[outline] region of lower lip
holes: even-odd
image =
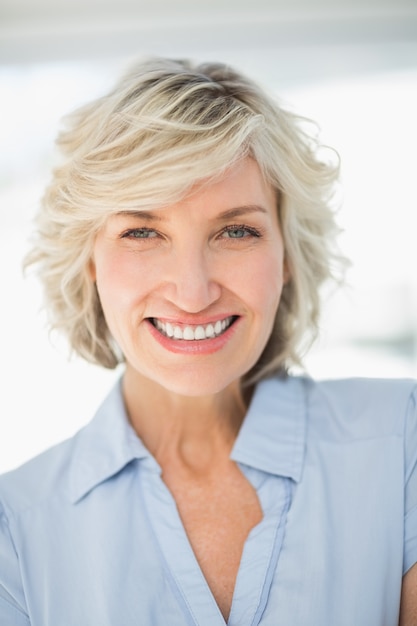
[[[147,325],[151,334],[162,347],[171,352],[178,354],[205,355],[215,353],[223,348],[235,333],[237,325],[239,324],[240,318],[238,318],[219,336],[212,338],[197,340],[175,340],[160,333],[150,321],[146,320]]]

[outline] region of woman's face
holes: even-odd
[[[196,186],[189,195],[177,203],[151,212],[121,213],[110,217],[96,238],[93,254],[92,275],[95,280],[108,327],[124,354],[127,364],[140,377],[145,377],[173,392],[189,396],[207,395],[219,392],[238,380],[252,368],[262,353],[272,330],[284,280],[284,248],[277,215],[275,194],[271,186],[264,181],[257,163],[248,158],[229,169],[226,175],[214,184]]]

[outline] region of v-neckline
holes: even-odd
[[[268,597],[273,575],[283,541],[286,518],[290,503],[290,479],[269,475],[249,467],[239,466],[256,491],[263,511],[263,520],[252,529],[245,542],[236,581],[230,613],[227,626],[254,626],[259,623]],[[144,502],[160,553],[161,557],[175,585],[181,602],[195,624],[201,626],[226,626],[225,621],[196,558],[183,525],[174,499],[162,479],[160,473],[150,468],[142,473]]]

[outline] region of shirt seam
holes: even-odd
[[[285,529],[291,502],[291,491],[292,483],[288,482],[292,479],[287,479],[284,483],[284,487],[286,492],[284,506],[274,535],[274,539],[270,555],[269,563],[264,581],[259,597],[258,606],[251,624],[251,626],[257,626],[260,622],[267,606],[272,583],[284,542]],[[282,532],[282,539],[277,541],[280,531]]]
[[[415,396],[417,391],[417,382],[413,387],[408,397],[407,402],[405,409],[403,423],[403,433],[402,433],[404,445],[404,487],[406,487],[410,479],[412,472],[409,473],[409,469],[406,464],[407,456],[406,452],[407,434],[407,425],[409,413],[412,409],[414,404],[414,411],[416,411],[416,404],[417,404]]]
[[[19,554],[17,550],[10,523],[9,519],[4,509],[0,516],[0,520],[4,523],[4,525],[7,529],[7,533],[14,553],[18,564],[19,575],[22,587],[23,595],[24,593],[23,582],[21,574]],[[20,608],[17,604],[13,604],[6,598],[2,597],[1,600],[3,600],[18,611],[25,617],[29,620],[29,616],[27,612]]]
[[[19,608],[20,607],[16,604],[11,602],[6,598],[4,596],[0,596],[0,601],[6,603],[6,604],[17,612],[26,619],[27,623],[30,624],[29,620],[29,616],[26,612]]]
[[[16,523],[19,518],[33,510],[39,509],[48,503],[58,499],[66,500],[61,491],[58,493],[52,494],[36,502],[23,507],[17,509],[13,509],[7,501],[2,497],[0,501],[3,508],[3,514],[8,521],[9,528],[11,522]]]
[[[182,591],[181,586],[177,580],[177,578],[172,571],[168,564],[164,554],[161,548],[154,528],[151,522],[149,514],[142,495],[141,495],[143,510],[147,520],[153,538],[154,544],[159,554],[164,567],[164,570],[171,582],[175,596],[188,610],[194,622],[194,624],[198,626],[199,622],[192,608],[188,602],[186,597]]]
[[[318,442],[332,443],[340,445],[348,445],[354,443],[373,441],[377,441],[381,440],[388,439],[398,438],[402,440],[404,439],[404,434],[400,432],[393,432],[393,433],[371,436],[357,437],[353,437],[349,439],[345,438],[342,440],[331,439],[327,439],[323,437],[317,438]]]
[[[414,515],[417,511],[417,504],[416,504],[408,511],[406,513],[404,517],[404,521],[408,519],[409,517]]]

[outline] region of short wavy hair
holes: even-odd
[[[277,191],[277,209],[281,226],[290,278],[284,286],[272,333],[262,355],[247,377],[256,381],[276,371],[284,371],[294,364],[301,364],[303,355],[317,334],[321,299],[320,288],[325,281],[337,277],[342,258],[336,244],[337,227],[334,218],[334,194],[339,168],[338,153],[319,144],[316,124],[286,109],[252,81],[225,64],[217,63],[195,64],[187,60],[152,58],[136,63],[110,93],[84,106],[65,118],[65,125],[57,140],[63,159],[54,172],[41,204],[33,246],[25,261],[26,265],[37,264],[51,327],[65,333],[74,351],[89,361],[112,369],[124,359],[108,329],[96,288],[89,271],[95,236],[110,214],[122,211],[157,208],[179,200],[197,182],[215,179],[238,160],[249,156],[256,160],[265,178]]]

